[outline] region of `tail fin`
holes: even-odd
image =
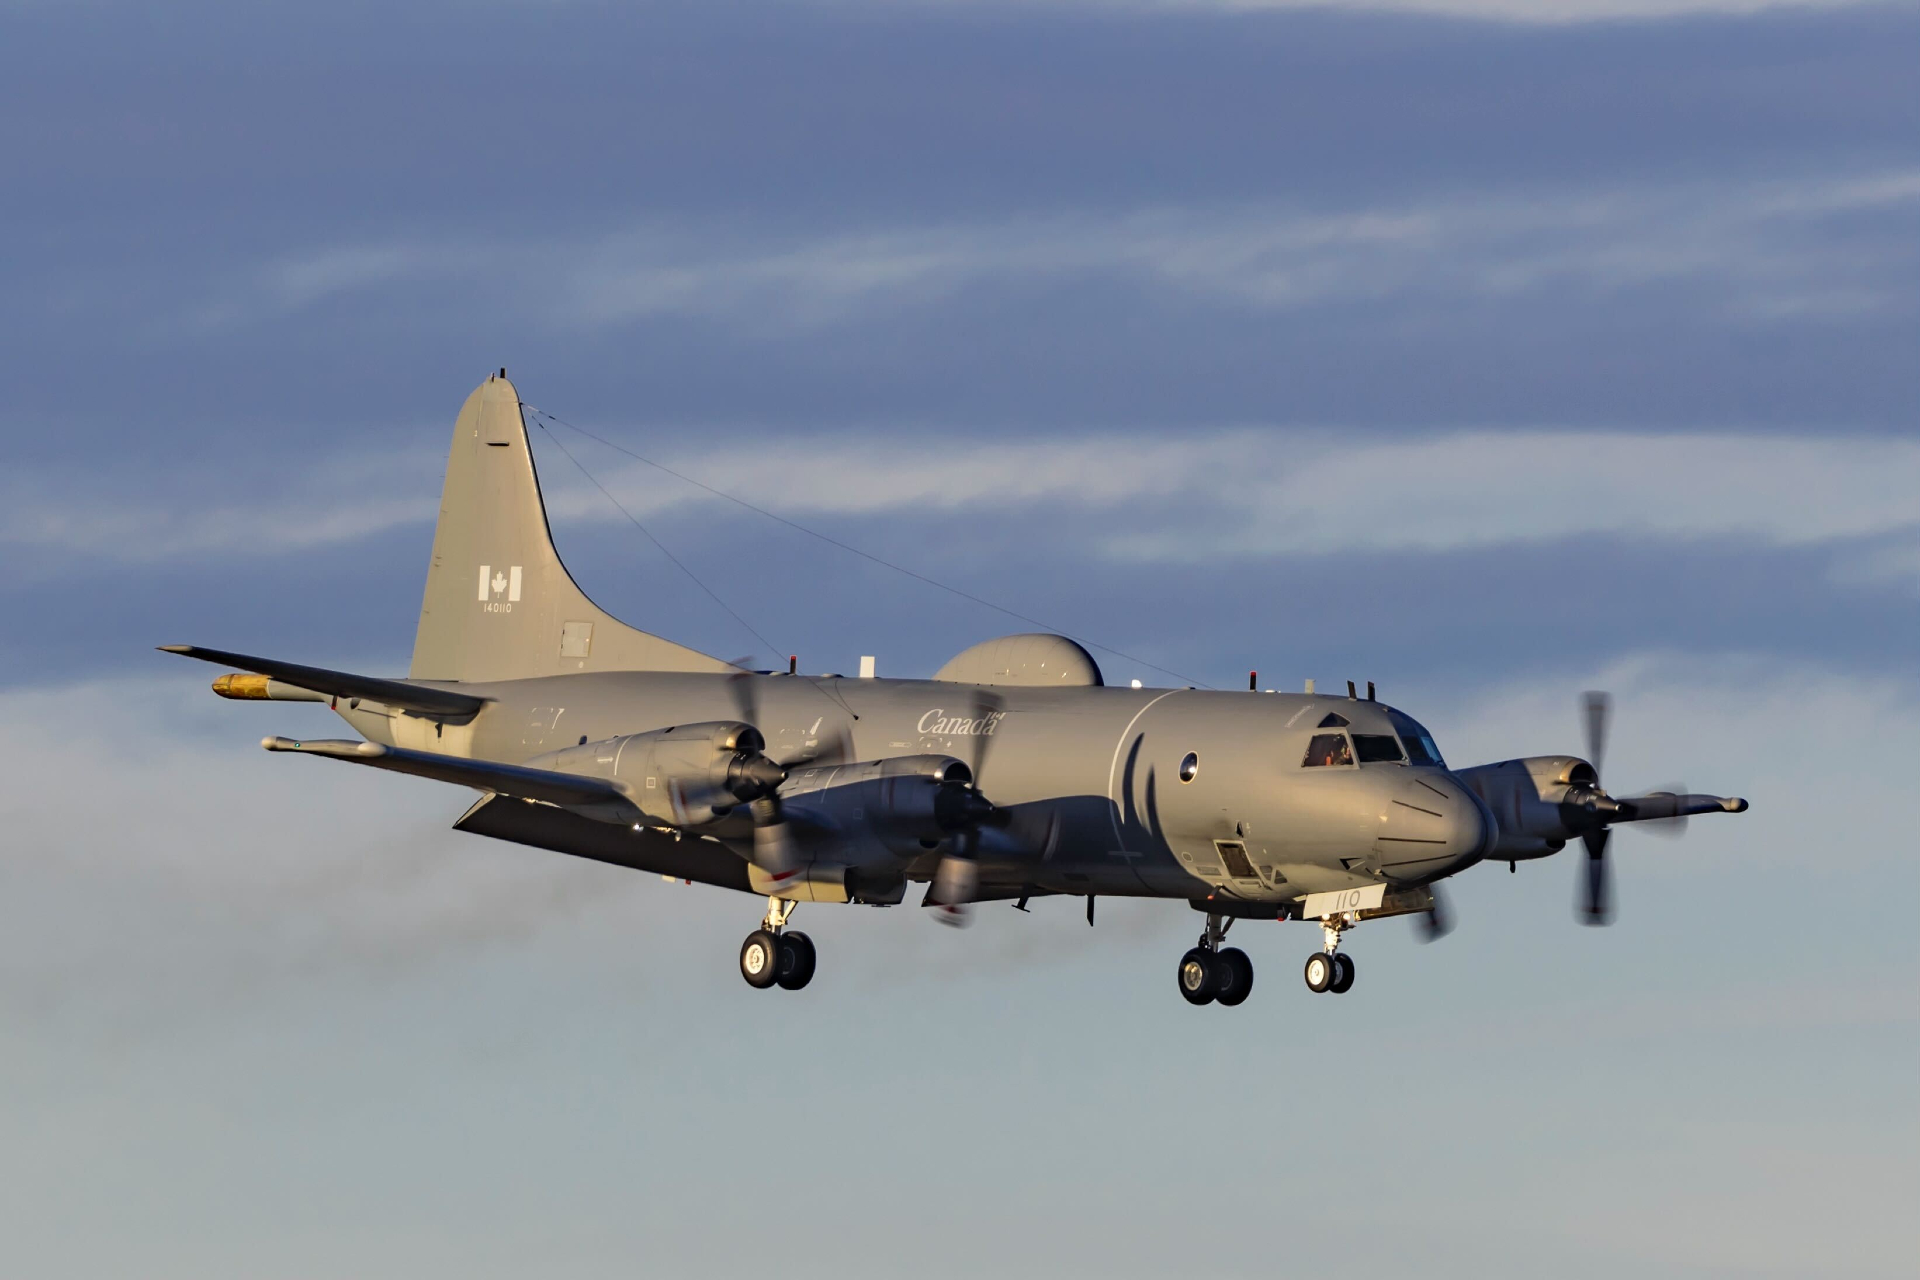
[[[575,584],[554,549],[517,394],[503,371],[473,391],[457,418],[409,676],[416,680],[494,681],[588,671],[726,671],[730,664],[622,624],[593,604]]]

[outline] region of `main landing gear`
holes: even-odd
[[[814,974],[816,962],[815,948],[806,933],[784,930],[796,903],[770,896],[768,909],[761,928],[747,936],[740,953],[740,971],[749,985],[762,989],[778,986],[788,990],[797,990],[806,986]]]
[[[1355,976],[1355,967],[1351,956],[1338,951],[1341,933],[1355,922],[1343,915],[1334,915],[1321,920],[1325,939],[1325,950],[1310,956],[1304,968],[1304,978],[1309,989],[1315,993],[1330,992],[1342,995],[1352,987]]]
[[[1192,1004],[1201,1005],[1215,1002],[1228,1006],[1237,1006],[1247,998],[1253,982],[1253,969],[1249,958],[1240,949],[1219,947],[1232,923],[1230,918],[1210,914],[1198,944],[1183,956],[1177,974],[1181,995]]]
[[[1182,957],[1176,974],[1181,996],[1194,1005],[1214,1003],[1235,1007],[1247,998],[1253,982],[1253,966],[1244,952],[1221,945],[1234,919],[1211,913],[1197,945]],[[1343,994],[1350,990],[1356,977],[1354,959],[1338,949],[1343,932],[1358,922],[1358,913],[1348,912],[1321,918],[1325,948],[1308,958],[1303,975],[1310,991]]]

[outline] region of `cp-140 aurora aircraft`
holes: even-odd
[[[765,897],[767,913],[739,952],[741,975],[754,987],[804,988],[816,967],[813,942],[786,925],[798,902],[895,905],[919,882],[937,919],[960,924],[973,903],[1054,895],[1103,895],[1180,899],[1206,915],[1205,931],[1177,967],[1180,993],[1193,1004],[1243,1002],[1254,976],[1246,954],[1221,944],[1236,919],[1318,919],[1325,941],[1304,966],[1309,989],[1345,993],[1355,978],[1342,934],[1368,918],[1417,914],[1430,935],[1444,928],[1434,884],[1480,862],[1540,859],[1579,839],[1587,853],[1580,914],[1594,924],[1609,919],[1608,835],[1612,825],[1747,808],[1743,799],[1665,792],[1616,800],[1598,782],[1607,702],[1587,696],[1588,760],[1561,754],[1452,769],[1417,720],[1348,686],[1339,696],[1105,686],[1088,651],[1061,635],[1015,634],[969,647],[924,681],[748,670],[624,625],[596,607],[571,580],[552,543],[520,401],[504,370],[472,392],[457,419],[408,678],[387,680],[184,645],[168,650],[243,670],[213,684],[226,697],[328,703],[364,741],[265,740],[263,746],[451,782],[481,792],[455,829]]]

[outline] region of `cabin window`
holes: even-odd
[[[1179,780],[1184,784],[1191,782],[1197,774],[1198,758],[1196,753],[1190,752],[1181,761],[1178,771]]]
[[[1354,734],[1354,745],[1360,763],[1380,763],[1385,762],[1402,763],[1406,760],[1398,741],[1392,734]]]
[[[1354,764],[1347,736],[1341,733],[1316,734],[1311,740],[1302,767],[1347,766]]]

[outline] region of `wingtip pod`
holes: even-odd
[[[311,754],[342,758],[375,758],[388,754],[388,748],[379,743],[345,740],[302,741],[273,735],[262,738],[261,745],[267,751]]]
[[[1722,807],[1724,811],[1731,813],[1743,813],[1749,809],[1749,804],[1746,799],[1738,797],[1729,797],[1722,800]]]
[[[237,700],[267,700],[269,677],[253,674],[228,674],[217,678],[211,684],[212,691],[220,697]]]
[[[329,700],[328,695],[286,683],[270,676],[248,673],[232,673],[216,678],[211,684],[212,691],[221,697],[233,700],[266,700],[300,702],[325,702]]]

